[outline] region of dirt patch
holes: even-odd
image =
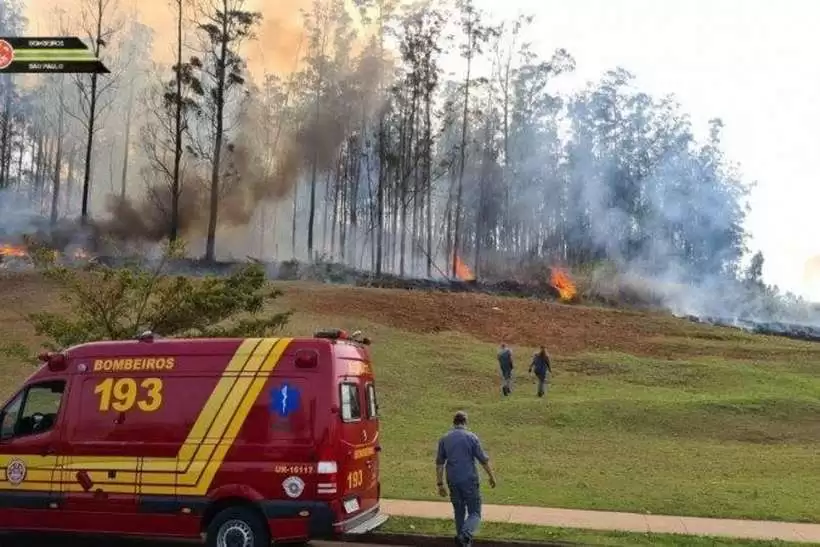
[[[421,333],[452,331],[467,333],[483,340],[495,342],[505,341],[517,345],[535,346],[545,344],[554,352],[563,354],[599,350],[622,350],[628,352],[643,345],[640,339],[660,335],[663,331],[663,324],[647,316],[625,312],[556,304],[530,299],[520,299],[479,294],[449,293],[297,285],[289,284],[286,289],[289,304],[300,310],[320,314],[334,314],[361,317],[374,322]]]
[[[812,356],[820,357],[820,344],[801,344],[792,348],[779,348],[769,351],[766,342],[768,337],[755,337],[751,343],[749,336],[732,329],[695,324],[663,314],[559,304],[537,300],[468,293],[452,293],[362,288],[301,282],[277,283],[285,292],[282,304],[295,310],[319,315],[359,317],[372,322],[420,333],[462,332],[491,343],[501,342],[532,347],[545,344],[552,353],[564,356],[607,351],[672,360],[711,355],[737,359],[773,359],[801,355],[801,361]],[[33,332],[25,320],[25,314],[40,310],[57,311],[65,306],[57,289],[32,273],[1,273],[0,278],[0,324],[5,336],[24,343],[34,343]],[[590,375],[611,374],[619,371],[608,366],[580,359],[571,365],[577,373]]]
[[[467,333],[481,340],[495,343],[505,341],[512,344],[530,346],[546,345],[551,352],[564,355],[602,351],[614,351],[634,355],[676,360],[688,357],[715,355],[736,359],[774,359],[785,354],[794,354],[792,349],[767,351],[763,342],[769,337],[762,337],[750,348],[748,335],[732,329],[697,324],[663,314],[559,304],[545,301],[478,294],[377,289],[293,283],[283,286],[289,305],[299,310],[316,314],[354,316],[377,323],[420,333],[436,333],[447,331]],[[708,337],[714,343],[708,347],[698,346],[698,334],[702,339]],[[820,343],[815,349],[820,358]]]

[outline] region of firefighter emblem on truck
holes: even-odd
[[[283,481],[282,485],[287,496],[291,498],[297,498],[302,495],[305,487],[304,481],[300,478],[296,476],[291,476]]]
[[[27,469],[25,463],[19,459],[12,459],[6,467],[6,478],[8,482],[15,486],[20,485],[25,479],[27,475]]]

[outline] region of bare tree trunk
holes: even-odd
[[[54,177],[51,206],[50,223],[53,228],[57,224],[59,213],[59,204],[61,177],[63,140],[64,116],[64,109],[62,106],[62,99],[63,95],[61,88],[60,97],[61,108],[59,108],[58,119],[57,139],[54,169]]]
[[[55,139],[49,136],[46,141],[47,142],[46,151],[43,160],[42,172],[43,174],[43,183],[40,189],[38,199],[40,211],[40,214],[45,215],[46,211],[47,184],[50,173],[50,167],[53,165],[52,160],[54,155],[55,145]]]
[[[411,197],[412,201],[411,242],[410,240],[410,271],[415,272],[417,264],[419,233],[418,234],[419,225],[418,221],[419,215],[419,171],[418,167],[419,153],[419,135],[423,134],[416,128],[420,125],[418,111],[419,104],[418,99],[419,94],[417,90],[414,90],[413,113],[413,127],[411,143],[412,147],[411,159],[412,163],[411,168],[413,185]]]
[[[398,249],[399,231],[399,221],[401,210],[400,202],[401,192],[400,186],[402,181],[399,179],[394,182],[394,186],[392,196],[392,226],[391,249],[391,266],[393,273],[397,272]]]
[[[426,186],[427,199],[426,220],[426,244],[427,248],[426,259],[426,274],[428,278],[432,277],[433,246],[432,241],[433,224],[432,215],[432,142],[431,105],[431,95],[429,92],[426,94],[425,109],[425,169],[424,178]]]
[[[350,205],[349,210],[350,219],[349,234],[348,240],[350,245],[349,256],[352,259],[351,266],[362,267],[356,264],[358,232],[358,213],[359,193],[361,177],[361,147],[362,143],[361,139],[357,137],[354,143],[354,150],[350,157],[351,167],[351,186],[349,198]],[[363,127],[362,135],[365,133]]]
[[[87,133],[84,168],[81,213],[81,225],[85,226],[88,222],[89,212],[90,185],[91,181],[92,158],[97,106],[98,73],[92,73],[89,101],[89,113],[87,123]],[[96,34],[94,48],[95,57],[99,58],[100,50],[103,43],[102,36],[102,25],[104,0],[97,0]]]
[[[379,150],[379,171],[377,191],[376,239],[375,274],[381,275],[383,267],[384,225],[385,186],[387,174],[386,170],[385,131],[385,111],[383,107],[379,112],[378,144]],[[385,54],[384,39],[385,30],[384,19],[384,0],[377,2],[379,12],[378,16],[379,34],[379,58],[380,66],[378,87],[379,93],[378,99],[381,100],[384,87],[384,75],[381,66]]]
[[[296,261],[296,237],[297,219],[298,197],[299,188],[297,184],[293,189],[293,197],[292,220],[291,240],[292,258]]]
[[[378,228],[376,216],[377,212],[376,200],[373,192],[372,175],[372,166],[370,161],[372,156],[369,150],[366,157],[366,163],[365,168],[368,180],[367,181],[369,210],[369,233],[368,233],[370,248],[370,269],[375,272],[376,268],[376,250],[377,230]]]
[[[331,223],[331,252],[332,256],[336,257],[336,242],[340,201],[340,178],[337,169],[333,191],[333,207]]]
[[[316,202],[316,185],[318,174],[318,146],[314,146],[314,157],[312,161],[310,189],[309,196],[308,230],[307,237],[308,262],[314,261],[314,250],[313,245]]]
[[[384,133],[384,114],[380,114],[379,127],[379,169],[376,202],[377,202],[376,221],[376,243],[375,272],[377,276],[381,274],[383,269],[384,243],[384,219],[385,213],[384,209],[385,201],[386,170],[385,166],[386,162],[384,148],[385,144]]]
[[[183,0],[177,0],[177,43],[175,77],[176,86],[174,132],[174,161],[171,194],[171,215],[169,231],[169,241],[174,242],[178,239],[179,231],[179,205],[181,189],[180,178],[180,169],[182,154],[182,135],[183,131],[182,118],[182,77],[181,73],[182,67],[183,23]]]
[[[344,174],[339,178],[340,190],[340,207],[339,218],[340,224],[339,228],[340,232],[339,237],[340,260],[342,263],[346,263],[347,257],[347,228],[346,224],[347,214],[348,186],[347,187],[348,176],[345,162]]]
[[[309,204],[307,241],[308,257],[308,261],[313,261],[314,241],[314,229],[316,202],[316,188],[318,172],[319,131],[321,130],[319,121],[321,113],[321,93],[324,80],[324,74],[323,67],[319,67],[314,91],[315,109],[315,120],[312,138],[314,142],[313,151],[313,155],[311,163],[311,174]],[[326,30],[322,35],[321,43],[319,47],[319,58],[323,60],[326,47]]]
[[[26,140],[24,134],[21,134],[18,159],[17,160],[17,186],[18,188],[22,187],[23,181],[23,166],[24,158],[26,154]]]
[[[29,199],[32,204],[34,203],[39,189],[42,183],[42,175],[41,171],[42,163],[42,158],[44,151],[44,139],[42,131],[39,127],[36,130],[35,152],[33,154],[33,179],[29,189]]]
[[[272,218],[272,222],[271,233],[273,237],[273,254],[270,256],[275,260],[279,260],[278,249],[278,229],[279,215],[280,209],[278,203],[273,206],[273,210],[271,214]]]
[[[468,125],[469,103],[473,49],[473,39],[472,26],[468,26],[468,47],[466,73],[464,91],[464,100],[462,120],[462,130],[460,152],[459,172],[456,195],[453,238],[452,275],[455,279],[457,270],[458,256],[460,245],[461,215],[463,186],[463,182],[466,164],[466,152]]]
[[[8,163],[6,160],[6,151],[10,144],[12,116],[11,111],[11,98],[12,94],[10,90],[5,89],[5,98],[4,111],[2,117],[2,134],[0,137],[0,188],[8,186],[9,174]]]
[[[327,238],[330,201],[331,181],[333,170],[328,170],[326,178],[325,189],[323,201],[322,237],[321,243],[322,253],[327,253]]]
[[[126,197],[127,193],[127,184],[130,144],[132,116],[134,104],[133,89],[133,83],[132,81],[131,90],[129,93],[128,108],[126,116],[125,131],[123,150],[123,159],[121,177],[121,181],[120,196],[123,201]]]
[[[47,162],[48,148],[48,137],[44,132],[40,138],[36,160],[36,172],[37,174],[34,187],[32,191],[32,206],[41,208],[42,202],[42,188],[44,187],[46,175],[45,172]]]
[[[76,150],[73,144],[68,156],[68,164],[64,202],[63,209],[65,215],[70,215],[74,188],[74,165],[76,157]]]
[[[267,219],[266,218],[265,204],[266,203],[262,202],[257,209],[259,217],[259,230],[260,234],[259,241],[259,259],[264,261],[265,241],[266,223]]]
[[[222,40],[220,46],[220,54],[217,60],[215,97],[216,121],[214,147],[210,186],[210,210],[206,246],[205,261],[211,261],[215,260],[215,242],[219,205],[219,186],[221,157],[224,135],[224,118],[226,75],[228,48],[227,28],[228,22],[228,0],[223,0],[222,33]]]

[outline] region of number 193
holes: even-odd
[[[145,378],[138,385],[137,380],[130,378],[122,378],[118,379],[108,378],[99,383],[95,388],[94,393],[99,396],[99,411],[104,412],[112,410],[119,412],[125,412],[132,409],[136,405],[141,411],[150,412],[158,410],[162,404],[162,380],[158,378]]]

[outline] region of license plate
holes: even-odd
[[[347,513],[353,513],[359,510],[360,508],[359,502],[357,498],[344,501],[343,505]]]

